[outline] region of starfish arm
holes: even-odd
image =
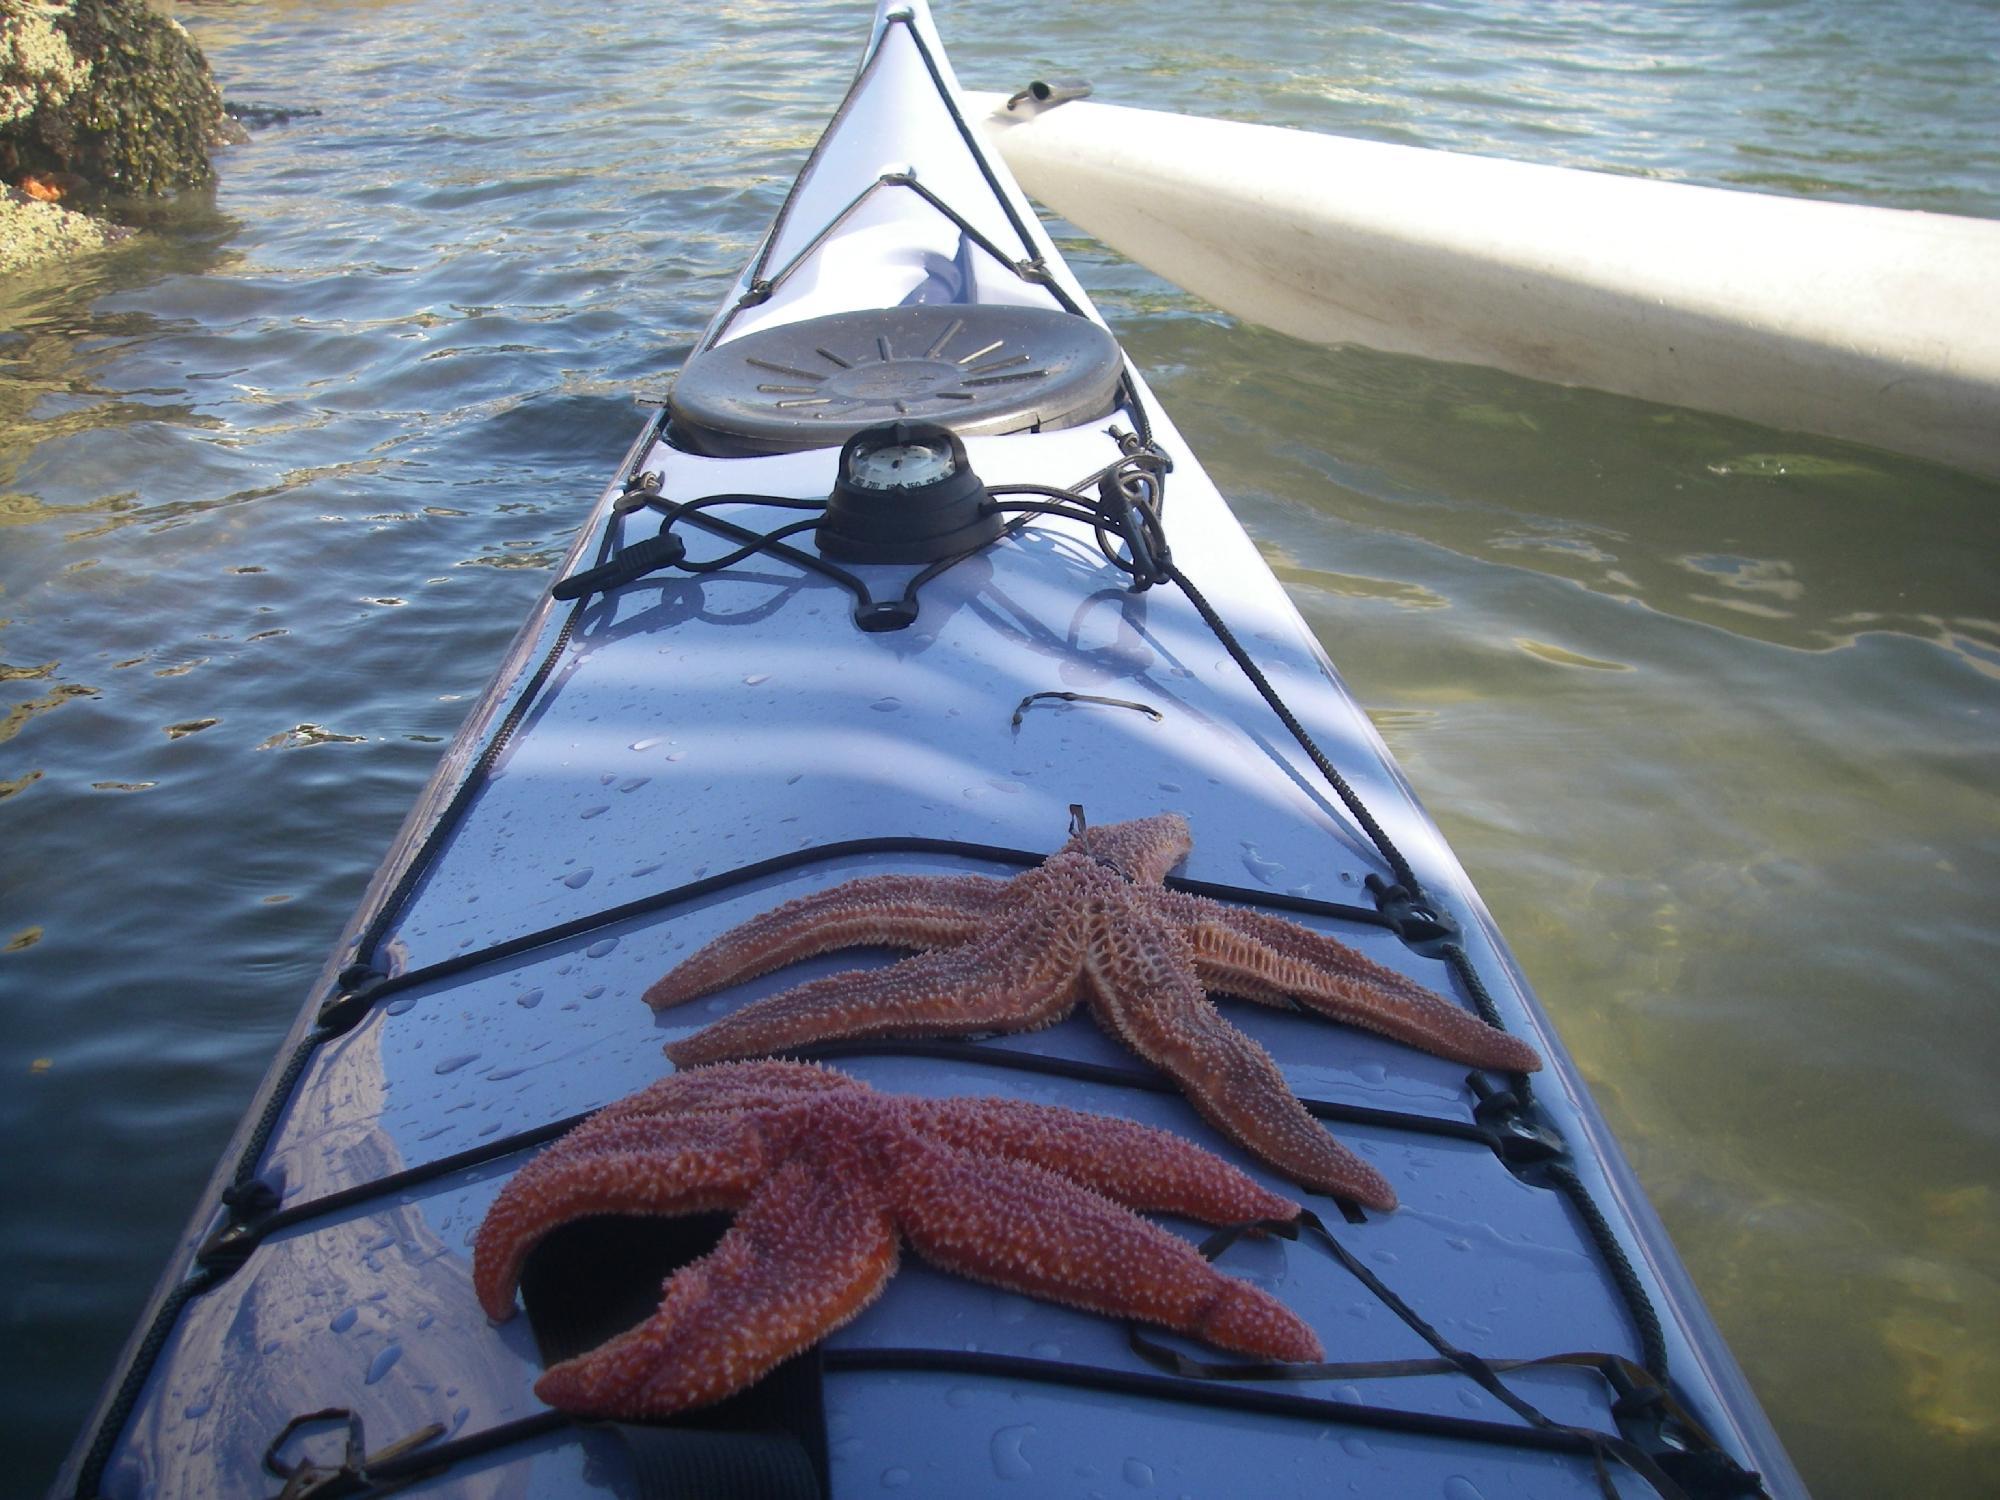
[[[1157,887],[1171,868],[1187,856],[1192,848],[1192,837],[1186,820],[1177,814],[1169,813],[1131,821],[1088,828],[1070,838],[1059,853],[1077,853],[1109,862],[1138,886]]]
[[[637,1327],[584,1355],[553,1365],[536,1385],[536,1395],[553,1407],[576,1414],[618,1419],[654,1418],[713,1403],[752,1383],[778,1364],[853,1319],[875,1299],[896,1269],[898,1242],[889,1209],[871,1183],[797,1159],[772,1174],[711,1252],[667,1278],[659,1311]]]
[[[1395,1192],[1380,1174],[1332,1138],[1301,1106],[1269,1053],[1223,1019],[1192,976],[1188,944],[1155,916],[1133,902],[1120,921],[1106,923],[1092,946],[1088,974],[1095,1013],[1128,1046],[1175,1078],[1192,1104],[1218,1129],[1259,1158],[1302,1185],[1385,1210],[1395,1207]]]
[[[1175,1214],[1213,1224],[1294,1218],[1301,1207],[1294,1201],[1266,1189],[1212,1153],[1171,1132],[1120,1119],[1058,1107],[1011,1100],[959,1098],[921,1105],[924,1133],[966,1152],[1025,1160],[1085,1186],[1127,1208]]]
[[[578,1131],[589,1129],[604,1121],[640,1116],[767,1108],[793,1103],[830,1092],[869,1092],[869,1086],[860,1080],[816,1064],[792,1061],[758,1061],[727,1064],[678,1072],[598,1111]]]
[[[1170,914],[1194,950],[1197,976],[1206,988],[1261,1002],[1283,1004],[1288,999],[1331,1019],[1373,1031],[1419,1049],[1470,1066],[1532,1072],[1543,1066],[1539,1054],[1527,1043],[1488,1024],[1469,1011],[1331,937],[1275,917],[1184,894],[1163,892],[1172,902],[1157,904],[1163,914]]]
[[[599,1214],[683,1215],[738,1207],[769,1168],[770,1158],[755,1118],[721,1116],[691,1121],[617,1120],[608,1124],[623,1140],[569,1136],[521,1169],[502,1191],[481,1224],[474,1241],[474,1289],[484,1311],[497,1322],[511,1317],[522,1264],[533,1247],[557,1228],[581,1218]]]
[[[1036,913],[973,945],[913,957],[884,968],[833,975],[758,1001],[665,1049],[679,1068],[718,1060],[782,1052],[817,1041],[867,1037],[934,1036],[983,1031],[1025,1031],[1053,1023],[1075,1004],[1078,961],[1074,924],[1059,913]]]
[[[1317,1360],[1322,1347],[1311,1329],[1269,1294],[1216,1270],[1192,1246],[1096,1193],[1035,1165],[919,1141],[912,1143],[886,1181],[902,1232],[916,1252],[945,1270],[1035,1297],[1114,1316],[1130,1316],[1199,1337],[1237,1352],[1284,1360]]]
[[[824,952],[862,945],[924,950],[968,941],[1001,911],[1008,882],[984,876],[928,877],[889,875],[857,879],[783,904],[732,929],[687,958],[644,992],[646,1003],[658,1010]]]

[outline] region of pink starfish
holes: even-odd
[[[483,1309],[497,1321],[511,1317],[522,1264],[532,1247],[558,1226],[595,1214],[682,1215],[730,1209],[738,1216],[712,1252],[668,1277],[658,1313],[599,1348],[549,1368],[535,1390],[551,1407],[614,1419],[656,1417],[721,1400],[860,1314],[895,1272],[901,1240],[940,1268],[1044,1299],[1153,1322],[1247,1354],[1282,1360],[1319,1360],[1318,1337],[1272,1296],[1216,1270],[1187,1242],[1137,1217],[1138,1208],[1219,1223],[1295,1217],[1300,1207],[1178,1136],[1130,1122],[1011,1100],[888,1096],[833,1070],[802,1063],[767,1062],[709,1067],[675,1075],[593,1116],[522,1169],[499,1195],[474,1239],[474,1285]]]
[[[1204,992],[1211,989],[1281,1008],[1296,1004],[1471,1066],[1533,1072],[1542,1064],[1533,1048],[1330,937],[1283,920],[1161,887],[1166,873],[1193,847],[1185,820],[1165,814],[1081,832],[1040,866],[1013,878],[884,876],[859,879],[786,904],[744,923],[695,953],[647,990],[645,1000],[657,1010],[819,953],[860,944],[929,950],[885,968],[829,976],[765,998],[665,1048],[677,1066],[784,1052],[821,1040],[1027,1031],[1055,1023],[1086,998],[1101,1026],[1175,1079],[1194,1106],[1225,1135],[1302,1185],[1388,1210],[1395,1192],[1380,1174],[1333,1139],[1297,1102],[1268,1052],[1224,1020]]]

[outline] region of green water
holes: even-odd
[[[568,2],[506,11],[439,3],[201,5],[181,11],[237,99],[320,109],[230,152],[215,194],[156,211],[138,243],[95,261],[0,286],[0,1051],[9,1487],[38,1493],[84,1416],[198,1191],[377,857],[639,419],[629,397],[674,367],[770,215],[852,66],[866,8],[835,4],[609,11]],[[1556,1019],[1799,1466],[1821,1496],[1985,1494],[2000,1461],[2000,1121],[1993,900],[2000,883],[2000,486],[1861,449],[1451,366],[1306,347],[1235,324],[1059,227],[1066,251],[1299,602],[1466,863]],[[1236,5],[1222,31],[1206,6],[941,4],[939,20],[968,83],[999,88],[1056,69],[1093,75],[1105,96],[1564,164],[1965,213],[2000,215],[2000,161],[1989,125],[2000,16],[1991,5],[1986,4]]]

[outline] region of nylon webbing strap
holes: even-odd
[[[1221,1363],[1194,1359],[1150,1337],[1136,1324],[1128,1324],[1129,1343],[1141,1357],[1180,1376],[1211,1380],[1306,1381],[1398,1378],[1455,1373],[1468,1377],[1535,1429],[1572,1436],[1589,1446],[1602,1495],[1617,1500],[1606,1459],[1617,1461],[1644,1479],[1666,1500],[1687,1500],[1685,1493],[1646,1453],[1623,1436],[1553,1421],[1499,1378],[1502,1371],[1545,1365],[1581,1366],[1604,1374],[1613,1368],[1637,1371],[1629,1362],[1607,1354],[1567,1354],[1494,1362],[1453,1345],[1339,1241],[1316,1214],[1306,1209],[1294,1220],[1252,1222],[1227,1226],[1210,1235],[1199,1248],[1212,1261],[1246,1235],[1267,1234],[1294,1240],[1303,1230],[1386,1307],[1439,1354],[1437,1359],[1313,1363],[1243,1362]],[[1714,1444],[1691,1418],[1687,1425],[1708,1447]],[[1684,1416],[1676,1402],[1673,1411]]]

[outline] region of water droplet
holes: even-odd
[[[589,945],[583,950],[586,957],[595,959],[603,957],[615,950],[620,940],[614,937],[599,940]]]
[[[595,999],[601,997],[605,992],[606,987],[600,983],[586,988],[581,993],[582,999]]]
[[[1150,1466],[1139,1460],[1132,1458],[1126,1458],[1122,1467],[1123,1478],[1128,1485],[1138,1489],[1150,1489],[1154,1487],[1155,1481],[1154,1472]]]
[[[335,1316],[328,1325],[329,1330],[337,1334],[343,1333],[353,1326],[358,1317],[358,1309],[350,1306]]]
[[[443,1059],[434,1065],[434,1075],[443,1076],[455,1072],[477,1059],[480,1053],[474,1053],[458,1055]]]
[[[593,877],[594,871],[590,868],[585,868],[564,877],[562,883],[570,889],[579,889],[588,884]]]
[[[619,789],[620,793],[630,793],[649,783],[650,777],[632,777],[620,784]]]
[[[754,686],[759,685],[769,680],[770,673],[754,673],[744,677],[743,681],[745,685]]]
[[[885,712],[895,712],[900,710],[902,706],[901,701],[892,695],[874,701],[870,706],[873,710]]]
[[[1373,1456],[1372,1450],[1368,1443],[1361,1438],[1352,1436],[1341,1439],[1342,1449],[1352,1457],[1365,1460]]]
[[[406,1013],[417,1005],[416,997],[404,997],[390,1001],[383,1007],[386,1013],[393,1016],[398,1016]]]
[[[1002,1427],[994,1433],[990,1443],[990,1456],[995,1475],[1004,1480],[1032,1478],[1032,1466],[1021,1451],[1024,1443],[1036,1431],[1031,1424]]]
[[[608,811],[608,805],[593,805],[582,810],[579,815],[582,819],[589,819],[594,818]]]
[[[184,1408],[183,1419],[194,1420],[206,1415],[213,1407],[213,1394],[212,1390]]]
[[[381,1380],[400,1359],[403,1352],[399,1343],[391,1343],[378,1352],[370,1364],[364,1378],[364,1384],[371,1385]]]
[[[1062,1349],[1059,1343],[1044,1340],[1032,1343],[1029,1350],[1030,1354],[1038,1358],[1053,1360],[1059,1360],[1062,1356]]]
[[[1183,789],[1180,784],[1161,780],[1158,784],[1159,789],[1171,794],[1179,794]]]
[[[532,1009],[539,1005],[544,997],[544,991],[538,987],[519,994],[515,996],[515,1003],[525,1009]]]
[[[662,737],[654,737],[642,739],[631,744],[630,748],[634,751],[644,751],[664,742]]]
[[[913,1477],[909,1470],[899,1467],[893,1467],[884,1471],[881,1477],[881,1482],[884,1488],[897,1489],[909,1486]]]
[[[1468,1479],[1462,1476],[1452,1476],[1445,1481],[1442,1492],[1446,1500],[1484,1500],[1483,1493]]]

